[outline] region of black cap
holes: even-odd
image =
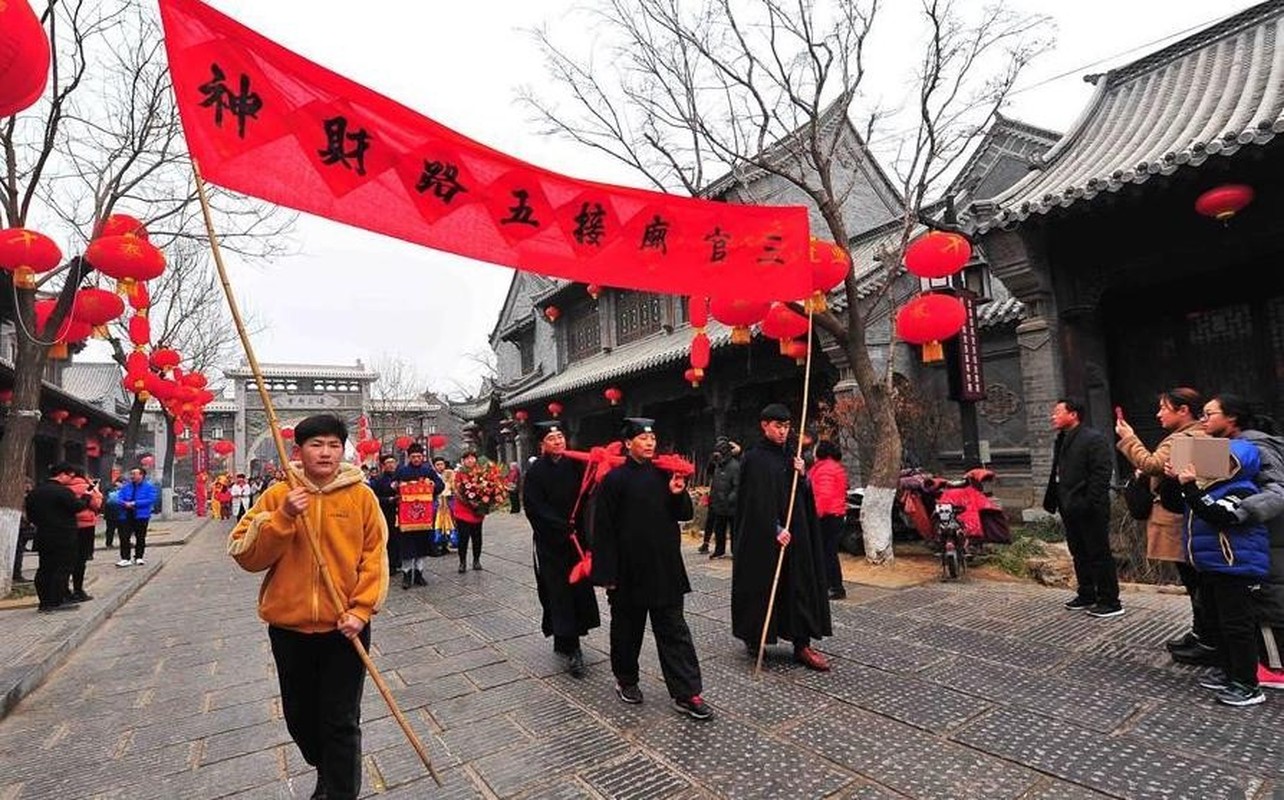
[[[623,439],[630,439],[642,433],[654,433],[654,420],[649,418],[634,417],[624,418],[621,434]]]
[[[791,420],[791,416],[789,410],[785,405],[778,403],[771,403],[764,407],[760,413],[760,421],[774,421],[787,422]]]
[[[420,443],[416,442],[409,445],[406,451],[407,455],[416,454],[423,454],[425,451],[425,447]]]
[[[541,441],[550,434],[555,433],[564,433],[561,422],[557,420],[548,420],[535,423],[535,427],[538,439]]]

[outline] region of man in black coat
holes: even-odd
[[[812,670],[826,671],[830,668],[825,657],[811,646],[812,640],[832,634],[825,568],[825,552],[802,459],[789,450],[790,414],[785,406],[774,402],[763,409],[759,417],[763,438],[745,451],[741,461],[736,523],[736,547],[732,575],[732,634],[743,641],[749,654],[756,658],[780,548],[786,548],[766,640],[769,645],[781,638],[793,641],[795,660]],[[789,518],[794,471],[798,473],[797,489]]]
[[[566,657],[568,671],[576,678],[584,675],[584,662],[579,638],[600,625],[600,616],[592,584],[586,579],[571,584],[568,576],[580,557],[570,538],[579,513],[576,509],[584,473],[583,465],[565,457],[566,439],[559,423],[554,420],[536,424],[540,439],[541,455],[528,469],[523,480],[522,506],[532,527],[534,544],[534,568],[539,600],[543,609],[542,628],[544,635],[554,637],[554,652]],[[581,535],[578,540],[585,549],[589,545]]]
[[[1080,401],[1063,397],[1052,408],[1051,423],[1058,432],[1055,442],[1053,464],[1043,502],[1044,509],[1049,513],[1060,513],[1076,572],[1077,594],[1063,605],[1070,610],[1085,610],[1094,617],[1114,617],[1124,614],[1120,600],[1116,565],[1109,544],[1110,501],[1109,496],[1113,449],[1103,434],[1083,424],[1084,407]]]
[[[681,553],[680,521],[692,519],[694,512],[684,476],[666,473],[654,465],[656,439],[651,418],[627,418],[623,432],[628,456],[624,464],[605,475],[595,501],[593,583],[605,587],[611,607],[610,654],[617,694],[624,703],[642,703],[638,659],[649,615],[665,683],[678,711],[698,720],[712,719],[712,712],[701,698],[702,680],[698,661],[683,609],[684,595],[691,590]]]
[[[75,468],[69,464],[61,463],[51,467],[49,480],[31,490],[24,501],[26,518],[36,527],[35,542],[39,557],[39,564],[35,577],[35,585],[39,600],[38,611],[42,613],[75,608],[76,603],[66,600],[67,586],[77,553],[77,512],[85,507],[85,501],[77,497],[67,485],[75,475]]]
[[[369,483],[379,502],[380,509],[383,514],[389,534],[387,549],[390,575],[400,567],[400,554],[398,550],[399,536],[393,536],[397,529],[398,505],[400,496],[396,479],[397,459],[393,454],[385,454],[380,458],[381,472],[376,476],[372,476]],[[409,588],[406,584],[402,588]]]

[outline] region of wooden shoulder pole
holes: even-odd
[[[232,290],[215,231],[205,186],[197,163],[194,159],[192,163],[196,186],[213,257],[229,308],[262,402],[279,460],[292,488],[297,485],[297,478],[289,467],[289,460],[274,407]],[[403,732],[438,786],[442,786],[442,780],[433,765],[426,747],[418,737],[396,703],[389,688],[359,638],[349,636],[349,640]],[[327,593],[340,616],[347,612],[347,606],[338,590],[307,515],[301,515],[296,519],[303,524],[303,531],[319,569]]]
[[[779,551],[755,663],[753,674],[754,681],[759,678],[765,651],[765,647],[772,616],[780,577],[787,546],[780,546]],[[804,377],[804,385],[797,447],[794,459],[802,457],[804,438],[806,427],[810,385],[813,344],[813,311],[808,308],[808,345]],[[784,528],[789,531],[792,523],[800,473],[790,465],[793,475],[790,496]]]

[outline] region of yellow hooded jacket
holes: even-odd
[[[267,571],[259,592],[259,616],[268,624],[308,633],[335,631],[341,612],[348,612],[368,623],[385,601],[388,588],[387,526],[375,496],[365,482],[361,469],[344,462],[334,480],[319,490],[305,476],[298,461],[289,465],[296,481],[313,495],[305,514],[319,540],[321,550],[340,595],[346,599],[347,608],[334,610],[310,547],[302,520],[288,517],[282,507],[291,485],[283,480],[270,486],[230,533],[226,550],[245,571]]]

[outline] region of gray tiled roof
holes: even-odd
[[[69,394],[90,403],[101,403],[116,394],[124,373],[120,366],[114,362],[81,362],[68,364],[63,370],[61,376],[61,388]]]
[[[1229,156],[1244,147],[1268,143],[1284,128],[1284,0],[1273,0],[1253,6],[1158,52],[1097,78],[1097,90],[1087,109],[1068,133],[1041,159],[1042,167],[976,210],[982,231],[1001,225],[1013,225],[1032,216],[1059,208],[1187,167],[1196,167],[1214,155]]]
[[[977,308],[977,327],[983,329],[1017,321],[1024,318],[1026,310],[1024,304],[1016,298],[1010,296],[1003,299],[984,303]]]
[[[264,378],[310,377],[315,378],[374,380],[378,379],[378,374],[358,364],[354,366],[337,365],[275,364],[265,363],[260,366]],[[253,378],[253,372],[247,364],[223,370],[227,378]]]
[[[505,398],[501,404],[503,408],[515,408],[530,402],[554,397],[602,382],[631,375],[688,358],[692,335],[690,327],[684,326],[671,333],[657,333],[635,342],[620,346],[608,353],[601,353],[570,364],[563,370],[531,388]],[[713,350],[730,344],[731,329],[712,319],[706,329]]]

